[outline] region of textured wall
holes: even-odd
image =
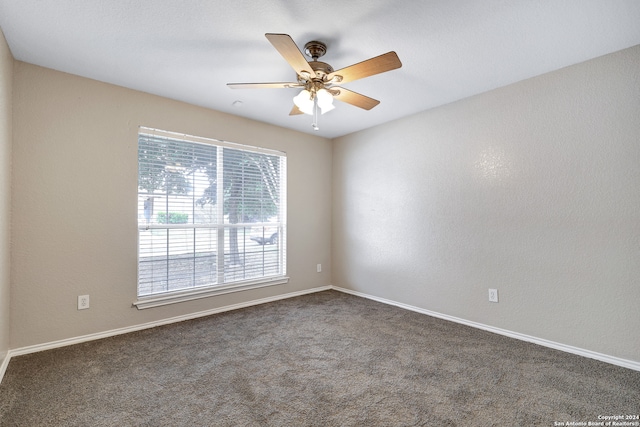
[[[14,92],[14,203],[11,320],[11,349],[130,326],[246,301],[330,284],[330,262],[331,142],[325,139],[311,136],[51,70],[16,61]],[[131,306],[136,297],[137,251],[137,133],[138,125],[282,150],[288,153],[288,284],[208,298],[140,311]],[[76,297],[85,294],[90,294],[91,309],[77,311]],[[323,273],[316,273],[316,263],[323,263]]]
[[[634,361],[640,361],[640,316],[638,311],[640,263],[640,46],[629,49],[335,140],[333,158],[333,284],[456,317]],[[488,288],[498,288],[500,303],[488,303]]]
[[[9,314],[10,304],[10,239],[11,207],[11,159],[12,137],[12,96],[13,74],[13,59],[3,35],[0,30],[0,366],[10,346],[10,318]]]

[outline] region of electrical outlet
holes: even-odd
[[[89,309],[90,305],[89,295],[80,295],[82,296],[78,296],[78,303],[77,301],[78,306],[78,310]]]
[[[322,270],[322,268],[321,264],[317,264],[317,271],[319,274]]]
[[[496,289],[489,289],[489,301],[497,303],[498,301],[498,290]]]

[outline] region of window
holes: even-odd
[[[145,128],[140,128],[138,140],[138,300],[134,304],[140,309],[222,293],[286,282],[286,155],[281,152]]]

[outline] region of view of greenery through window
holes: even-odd
[[[214,285],[224,285],[285,274],[285,201],[286,157],[280,153],[275,154],[233,144],[211,142],[205,143],[140,131],[138,143],[138,237],[138,295],[143,296]]]

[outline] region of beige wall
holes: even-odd
[[[12,290],[11,305],[11,349],[97,333],[224,306],[330,284],[331,142],[324,139],[43,68],[16,61],[14,80],[14,169]],[[140,311],[131,306],[136,297],[137,251],[137,133],[138,125],[282,150],[288,153],[288,284],[213,297]],[[90,294],[91,309],[77,311],[77,295]],[[317,263],[323,263],[323,273],[316,273]]]
[[[4,36],[0,30],[0,367],[10,347],[10,245],[11,203],[11,159],[12,137],[12,96],[13,74],[13,58],[7,45]]]
[[[635,47],[335,140],[333,146],[333,284],[342,287],[459,318],[629,360],[640,362],[639,317],[640,285],[640,46]],[[499,289],[499,304],[488,302],[488,288]]]
[[[626,359],[640,361],[640,344],[637,340],[640,263],[640,167],[640,77],[640,46],[335,140],[327,140],[19,62],[14,65],[5,43],[0,42],[0,152],[3,194],[9,194],[12,122],[13,126],[13,236],[10,340],[8,336],[8,199],[0,203],[3,237],[0,241],[0,352],[144,323],[256,299],[332,284],[456,317]],[[288,284],[140,311],[132,307],[136,285],[136,127],[140,125],[284,150],[288,153],[289,215],[288,267],[291,280]],[[91,310],[77,311],[76,296],[90,294]],[[500,304],[487,303],[487,288],[499,288]],[[323,273],[315,273],[316,263],[323,263]]]

